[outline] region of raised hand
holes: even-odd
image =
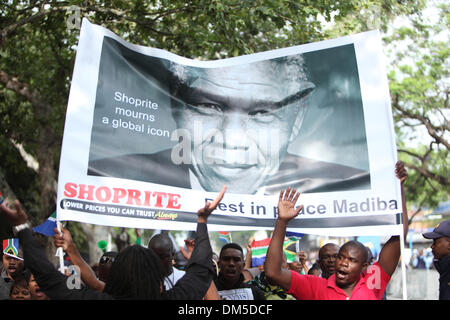
[[[28,221],[28,217],[24,210],[23,210],[19,201],[15,199],[14,204],[16,210],[7,207],[7,203],[5,202],[0,205],[0,210],[3,214],[6,219],[10,221],[13,226],[15,226],[23,224],[27,222]]]
[[[250,252],[251,254],[252,246],[252,245],[254,241],[254,237],[252,236],[251,236],[248,241],[246,246],[247,252]]]
[[[226,186],[224,186],[216,199],[212,202],[207,202],[203,208],[199,209],[197,213],[198,217],[198,222],[201,222],[206,223],[209,216],[216,208],[222,199],[224,195],[226,190]]]
[[[281,189],[278,205],[278,219],[288,222],[297,216],[303,207],[303,205],[299,206],[296,210],[295,205],[300,195],[301,194],[294,189],[289,188],[285,191]]]
[[[302,250],[297,253],[297,254],[299,258],[299,262],[303,265],[305,265],[306,264],[307,256],[306,252],[303,250]]]
[[[195,244],[195,240],[193,239],[186,239],[184,240],[187,250],[186,250],[181,246],[179,247],[182,254],[186,260],[189,260],[191,256],[194,249]]]
[[[395,166],[395,172],[396,176],[400,181],[400,182],[402,185],[407,178],[408,176],[408,174],[404,166],[404,163],[401,161],[397,161],[396,165]]]

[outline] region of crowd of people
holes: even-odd
[[[319,250],[317,262],[311,264],[305,251],[298,251],[296,260],[288,263],[283,247],[289,222],[297,216],[303,206],[296,206],[300,193],[290,188],[281,191],[278,203],[278,214],[263,266],[253,266],[251,262],[251,240],[247,245],[245,255],[242,246],[236,243],[226,243],[217,255],[212,251],[207,228],[208,218],[221,201],[226,191],[225,185],[214,202],[208,202],[197,213],[197,227],[195,239],[185,240],[186,248],[181,251],[187,263],[181,270],[174,266],[174,244],[165,232],[152,237],[147,246],[131,245],[118,252],[104,252],[95,271],[83,258],[76,247],[68,229],[55,229],[54,242],[56,247],[62,248],[76,268],[65,274],[58,271],[35,240],[26,214],[18,200],[14,201],[14,209],[4,203],[0,205],[1,214],[10,221],[20,246],[14,244],[13,239],[4,240],[0,282],[0,299],[23,300],[68,299],[98,299],[231,300],[377,300],[385,298],[385,289],[399,262],[400,256],[400,236],[392,236],[384,245],[375,263],[368,248],[358,241],[349,241],[341,246],[331,243],[324,244]],[[450,299],[450,220],[442,222],[433,232],[422,234],[425,238],[433,240],[432,249],[435,259],[434,264],[440,275],[440,299]],[[403,164],[398,161],[395,172],[402,185],[408,175]],[[80,286],[70,286],[68,279],[75,276],[80,276]],[[407,229],[407,214],[403,207],[403,225]]]

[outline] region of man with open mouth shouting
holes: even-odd
[[[0,300],[4,300],[9,299],[10,295],[10,291],[13,284],[16,279],[22,277],[24,269],[24,265],[22,255],[22,250],[18,249],[17,255],[11,253],[3,252],[2,262],[3,266],[0,265],[0,271],[1,275],[0,280]],[[9,240],[5,240],[6,242]]]
[[[349,241],[340,248],[335,265],[335,273],[326,279],[310,275],[301,275],[281,268],[281,258],[282,247],[288,222],[297,216],[303,206],[295,206],[300,194],[296,190],[288,188],[286,192],[281,190],[278,205],[279,215],[277,219],[273,236],[268,249],[265,265],[266,276],[276,283],[299,300],[381,300],[388,283],[397,266],[400,256],[400,236],[392,236],[386,243],[380,253],[378,261],[369,267],[368,252],[364,245],[357,241]],[[407,176],[403,163],[399,161],[396,165],[396,174],[402,185]],[[402,187],[403,213],[403,224],[407,229],[407,217]]]

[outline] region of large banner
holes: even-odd
[[[334,235],[399,234],[401,203],[399,182],[395,177],[396,150],[387,79],[382,57],[380,34],[376,31],[325,41],[215,61],[192,60],[158,49],[130,44],[108,30],[83,19],[67,111],[60,166],[58,196],[58,219],[114,226],[162,229],[195,230],[196,212],[209,199],[214,199],[224,184],[228,190],[222,202],[209,220],[209,230],[272,229],[276,218],[278,195],[281,189],[292,187],[303,193],[298,201],[305,206],[299,216],[289,224],[290,229],[303,233]]]

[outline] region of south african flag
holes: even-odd
[[[270,238],[266,238],[266,239],[255,241],[254,240],[251,246],[252,248],[252,267],[263,265],[265,261],[267,253],[268,248],[271,240]],[[286,256],[288,264],[295,261],[296,253],[296,240],[286,239],[283,244],[283,250]]]
[[[221,231],[217,232],[219,233],[219,240],[224,242],[227,243],[227,244],[232,242],[232,240],[231,233],[229,232]]]
[[[18,259],[21,259],[18,254],[19,248],[19,239],[17,238],[13,238],[9,239],[4,239],[3,242],[3,253]]]

